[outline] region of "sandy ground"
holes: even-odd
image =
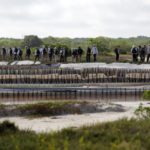
[[[36,62],[28,60],[25,60],[21,61],[15,61],[10,64],[11,65],[39,65],[42,63],[38,61],[36,61]],[[9,64],[9,62],[0,62],[0,66],[5,66]]]
[[[60,64],[60,68],[72,68],[77,69],[92,68],[113,68],[120,69],[118,68],[123,69],[150,69],[149,64],[140,64],[140,65],[128,63],[112,63],[108,64],[104,63],[71,63],[67,64]],[[28,60],[24,60],[22,61],[15,61],[10,64],[11,65],[39,65],[42,63],[39,61],[36,62]],[[5,66],[9,64],[9,62],[8,62],[2,61],[4,62],[0,62],[0,66],[4,65]]]
[[[134,112],[138,107],[140,104],[141,103],[145,106],[150,106],[150,102],[143,102],[137,101],[139,102],[117,102],[113,103],[114,106],[114,103],[117,107],[124,108],[125,111],[121,112],[117,110],[116,111],[113,109],[106,110],[106,112],[94,113],[90,114],[74,115],[68,115],[51,117],[47,117],[31,119],[27,118],[16,117],[4,118],[0,118],[0,122],[5,121],[3,120],[8,120],[15,123],[20,129],[25,129],[34,131],[39,132],[46,132],[57,131],[65,128],[72,127],[76,128],[79,127],[86,125],[91,125],[93,124],[105,122],[117,120],[125,117],[128,118],[130,118],[135,117]],[[106,104],[102,107],[107,108],[108,105],[111,106],[109,105],[111,104]]]
[[[4,62],[0,62],[0,66],[5,66],[9,64],[9,62],[2,61]]]
[[[40,65],[42,63],[38,61],[37,62],[26,60],[22,60],[24,61],[15,61],[10,64],[13,65]]]

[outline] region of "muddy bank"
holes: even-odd
[[[39,117],[46,116],[55,116],[60,115],[77,114],[96,113],[101,112],[123,112],[127,110],[123,107],[123,106],[115,104],[110,103],[108,104],[101,103],[79,102],[63,102],[61,103],[57,102],[55,103],[42,103],[32,104],[14,105],[0,105],[0,117],[14,117],[18,116],[22,117],[31,116],[41,116]]]

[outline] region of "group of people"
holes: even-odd
[[[86,62],[91,62],[91,57],[93,54],[93,59],[95,63],[97,60],[98,50],[96,46],[94,45],[92,48],[88,47],[86,53]],[[82,61],[82,56],[84,51],[83,50],[81,47],[76,48],[78,49],[74,49],[73,48],[72,53],[73,62],[77,62],[79,60],[81,63]]]
[[[68,56],[72,56],[72,61],[75,62],[82,62],[82,56],[84,52],[84,50],[80,47],[72,49],[70,52],[64,47],[56,48],[58,47],[47,47],[49,48],[44,47],[42,48],[36,48],[34,52],[34,57],[35,61],[42,59],[43,60],[48,58],[50,62],[54,61],[55,62],[67,62],[67,58]],[[16,47],[7,49],[3,47],[2,50],[2,56],[5,61],[7,57],[8,59],[8,55],[11,60],[22,60],[23,58],[23,52],[26,52],[25,53],[25,57],[26,59],[30,59],[32,54],[32,51],[30,47],[26,46],[24,51],[20,48],[18,48]],[[87,49],[86,56],[86,60],[87,62],[91,62],[91,57],[93,54],[93,59],[95,63],[97,60],[98,50],[96,46],[91,47],[93,48],[88,47]]]
[[[22,60],[22,58],[23,52],[21,48],[18,48],[14,47],[16,48],[11,48],[9,49],[9,53],[10,57],[14,59],[15,60]],[[2,55],[4,60],[5,60],[7,56],[7,52],[6,48],[3,47],[2,50]]]
[[[133,59],[133,62],[138,62],[140,58],[140,62],[144,63],[146,59],[147,62],[149,62],[150,54],[150,45],[146,46],[146,45],[143,46],[139,45],[138,47],[133,45],[131,51]]]
[[[65,47],[56,48],[58,47],[47,47],[49,48],[44,47],[42,48],[36,48],[34,52],[34,55],[35,61],[42,59],[46,59],[48,58],[50,62],[54,61],[55,62],[67,62],[67,57],[71,55],[72,57],[72,62],[82,62],[82,56],[84,52],[84,50],[80,47],[72,49],[70,53]],[[141,46],[142,45],[136,46],[133,45],[131,49],[132,57],[134,63],[135,61],[135,63],[139,61],[142,63],[146,62],[145,61],[149,62],[150,56],[150,45],[146,46],[147,45]],[[2,54],[4,61],[7,57],[9,53],[10,58],[14,60],[22,60],[23,58],[23,50],[20,48],[15,47],[13,48],[9,48],[9,50],[3,47],[2,50]],[[93,47],[88,47],[86,51],[86,62],[91,62],[91,57],[93,57],[93,61],[95,62],[97,61],[98,51],[96,45],[93,45]],[[25,55],[26,59],[30,59],[32,52],[30,47],[26,46],[25,49]],[[119,46],[114,49],[114,52],[116,56],[116,61],[119,61],[120,53],[120,46]]]
[[[144,63],[146,61],[148,64],[150,57],[150,45],[146,46],[147,45],[141,46],[142,45],[136,46],[133,45],[131,49],[132,57],[132,61],[136,63],[139,62]],[[121,49],[120,51],[120,46],[116,47],[116,49],[115,47],[114,52],[116,56],[116,61],[119,61],[120,53]]]
[[[60,62],[65,62],[67,55],[67,50],[64,48],[59,48],[61,49],[55,48],[48,48],[45,47],[41,48],[36,48],[34,52],[34,55],[35,61],[40,60],[42,58],[47,58],[48,55],[50,61],[52,61],[55,55],[55,59],[57,55],[57,59],[61,58],[60,59]],[[2,50],[2,56],[4,60],[6,59],[9,54],[10,59],[13,60],[22,60],[23,58],[23,50],[20,48],[14,47],[16,48],[11,48],[7,49],[3,47]],[[30,59],[31,55],[32,55],[32,51],[30,47],[26,46],[25,49],[25,55],[26,59]]]
[[[57,61],[61,62],[65,62],[67,61],[68,51],[67,49],[63,47],[61,48],[56,48],[58,47],[52,48],[48,47],[48,48],[43,47],[45,48],[36,48],[35,52],[34,56],[35,54],[35,61],[38,60],[42,59],[41,58],[45,59],[43,58],[49,58],[50,63],[52,61],[58,62]]]

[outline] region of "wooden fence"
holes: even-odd
[[[72,69],[58,69],[60,68],[54,69],[48,67],[46,68],[39,67],[41,68],[35,67],[25,67],[17,66],[19,67],[14,66],[14,67],[10,66],[8,67],[4,66],[6,67],[0,67],[0,84],[59,84],[88,83],[146,83],[150,82],[150,69],[120,69],[100,68],[94,68],[78,70]]]

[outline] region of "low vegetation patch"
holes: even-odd
[[[45,102],[32,104],[18,105],[3,105],[0,109],[0,117],[12,117],[17,116],[28,117],[35,117],[54,116],[61,115],[76,114],[84,114],[89,113],[108,112],[125,112],[126,110],[126,108],[122,106],[111,103],[107,104],[99,103],[95,102],[95,103],[90,102],[68,101],[59,101],[55,102]]]
[[[144,91],[143,98],[146,100],[150,100],[150,91]]]
[[[79,108],[80,107],[75,107],[75,105],[83,105],[87,103],[85,102],[57,102],[47,102],[49,103],[45,103],[29,104],[21,106],[18,107],[19,110],[21,110],[22,114],[24,113],[28,115],[29,113],[29,115],[46,116],[60,115],[67,114],[80,114],[81,112]]]
[[[35,117],[50,116],[60,115],[73,114],[79,114],[91,112],[91,113],[96,111],[96,104],[94,105],[90,104],[92,103],[84,102],[79,102],[69,101],[66,101],[62,102],[45,102],[32,104],[18,105],[0,105],[0,115],[1,117],[14,116],[31,116]]]
[[[13,132],[14,133],[20,130],[18,130],[18,126],[17,128],[14,123],[10,123],[9,121],[4,121],[4,122],[0,124],[0,135],[10,133],[11,132],[12,133]]]
[[[12,130],[8,131],[7,134],[1,133],[0,131],[0,149],[3,150],[11,150],[9,149],[16,150],[34,150],[32,149],[39,150],[149,150],[150,148],[150,130],[149,132],[150,126],[150,120],[145,119],[139,120],[132,119],[130,120],[124,119],[122,120],[121,120],[109,123],[99,124],[93,126],[87,127],[83,127],[79,129],[67,129],[60,131],[62,132],[49,133],[37,134],[33,132],[27,131],[22,131],[16,130],[12,132]],[[0,127],[3,126],[5,125],[0,125]],[[5,128],[8,129],[8,127]]]
[[[136,115],[138,119],[150,119],[150,107],[144,107],[141,103],[140,106],[136,109],[135,114]]]

